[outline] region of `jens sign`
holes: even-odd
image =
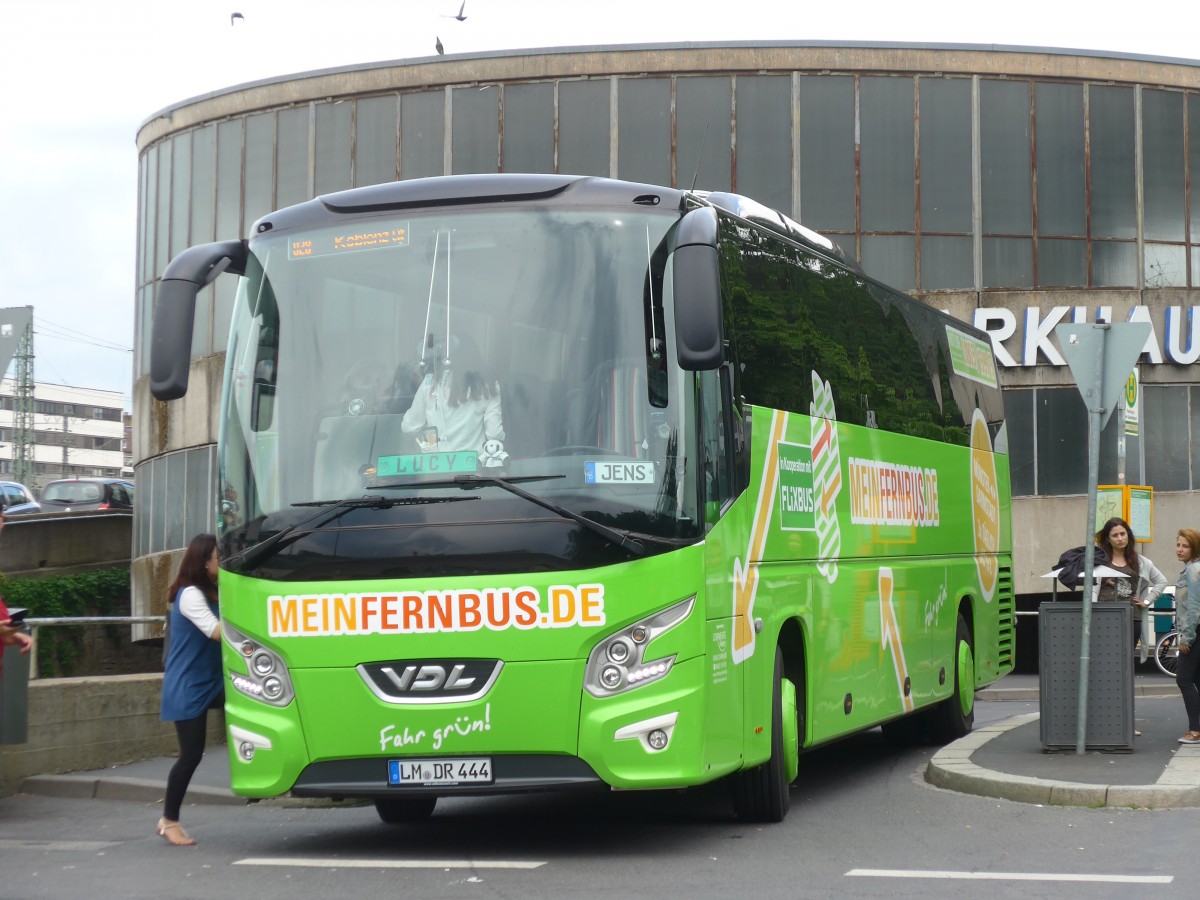
[[[1056,306],[1046,310],[1033,306],[1025,308],[1018,336],[1018,313],[1002,308],[978,308],[974,310],[974,325],[990,334],[997,359],[1005,367],[1029,367],[1041,364],[1064,366],[1066,362],[1051,336],[1059,324],[1114,323],[1113,306],[1101,306],[1093,310],[1085,306]],[[1135,306],[1129,312],[1125,321],[1148,323],[1151,331],[1141,352],[1152,365],[1164,364],[1189,365],[1200,360],[1200,306],[1175,306],[1166,306],[1165,313],[1152,317],[1149,306]]]

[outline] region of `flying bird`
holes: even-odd
[[[442,17],[454,18],[459,21],[465,21],[466,17],[464,13],[465,7],[465,0],[463,1],[457,14],[452,16],[442,14]]]
[[[438,36],[437,36],[435,46],[436,52],[440,55],[444,55],[444,47]]]
[[[242,13],[234,11],[230,16],[231,26],[235,25],[236,20],[240,20],[245,21],[245,18]]]

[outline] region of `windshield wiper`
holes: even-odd
[[[377,495],[326,501],[309,501],[293,503],[292,507],[320,507],[318,512],[295,523],[224,561],[223,568],[231,572],[238,572],[253,566],[282,549],[285,541],[291,537],[299,537],[302,530],[306,533],[319,530],[354,509],[365,508],[383,509],[401,505],[416,505],[424,503],[451,502],[476,498],[455,498],[451,497],[431,498],[389,498]]]
[[[586,529],[602,537],[610,542],[639,556],[646,555],[646,547],[640,540],[566,508],[549,500],[518,487],[515,483],[556,479],[566,477],[562,475],[501,476],[472,474],[462,474],[446,480],[413,482],[409,484],[376,486],[384,489],[392,488],[458,487],[467,488],[485,485],[494,485],[558,515],[576,522]]]

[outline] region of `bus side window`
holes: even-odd
[[[697,374],[697,406],[700,425],[700,450],[704,480],[706,528],[711,528],[719,519],[724,508],[734,495],[733,476],[730,451],[732,438],[728,433],[727,401],[721,387],[719,371],[706,371]]]

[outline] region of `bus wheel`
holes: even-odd
[[[437,797],[404,798],[387,797],[374,799],[374,804],[381,820],[388,824],[416,824],[421,823],[429,819],[433,812],[437,801]]]
[[[799,733],[796,690],[794,683],[785,677],[782,651],[777,647],[775,655],[772,695],[771,756],[764,764],[735,776],[734,789],[734,809],[738,818],[749,821],[766,822],[781,822],[790,808],[790,784],[798,774],[799,754]]]
[[[970,630],[964,617],[960,613],[957,622],[953,662],[954,668],[954,686],[953,693],[930,710],[928,722],[929,737],[934,744],[945,744],[971,733],[974,720],[974,690],[975,680],[974,657]]]

